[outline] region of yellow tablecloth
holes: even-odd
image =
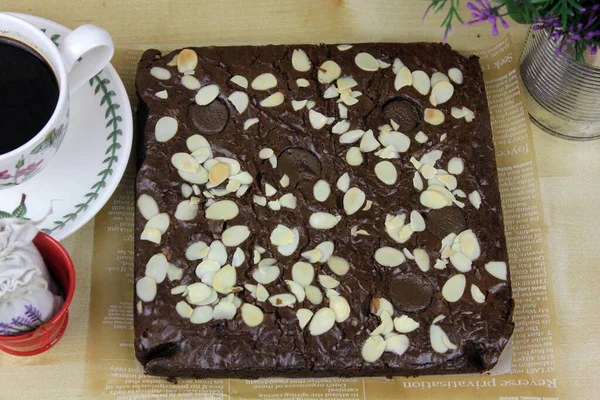
[[[314,0],[310,1],[274,0],[155,1],[133,0],[127,1],[3,0],[1,10],[29,13],[51,19],[72,28],[84,23],[96,23],[110,31],[117,46],[143,48],[150,46],[172,48],[194,44],[201,45],[375,41],[439,41],[444,32],[439,27],[440,17],[432,16],[420,22],[427,3],[422,0]],[[600,169],[600,141],[579,143],[558,139],[534,128],[535,145],[548,234],[548,258],[556,295],[556,305],[567,398],[578,400],[600,398],[600,320],[597,315],[600,297],[600,247],[598,240],[600,229]],[[85,360],[87,348],[91,261],[94,220],[64,242],[77,265],[77,289],[71,309],[71,320],[65,337],[52,351],[33,358],[0,357],[0,398],[85,398]],[[484,48],[497,41],[490,34],[490,27],[483,24],[468,28],[457,25],[449,39],[449,44],[465,50]],[[515,46],[520,49],[524,41],[526,28],[513,23],[509,30]]]

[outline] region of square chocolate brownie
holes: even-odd
[[[137,83],[142,151],[137,183],[135,283],[136,287],[135,352],[148,374],[170,376],[258,378],[268,376],[292,377],[451,374],[487,371],[494,366],[513,331],[513,303],[491,128],[482,73],[476,57],[464,57],[446,45],[429,43],[189,48],[163,55],[158,50],[146,50],[139,64]]]

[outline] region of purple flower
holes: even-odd
[[[44,322],[43,318],[42,317],[42,313],[34,306],[30,304],[30,305],[25,306],[26,312],[27,317],[29,322],[30,320],[30,324],[43,324]]]
[[[481,22],[486,21],[490,22],[492,25],[492,31],[495,36],[499,34],[497,23],[498,25],[498,19],[506,30],[509,27],[508,24],[500,14],[499,11],[499,6],[492,6],[488,0],[476,0],[474,1],[480,5],[478,6],[472,2],[468,2],[467,5],[468,8],[473,11],[471,15],[475,19],[467,23],[470,25]]]
[[[5,171],[0,171],[0,180],[7,179],[11,177],[11,176],[8,172],[8,170],[3,170]]]

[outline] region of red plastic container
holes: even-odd
[[[67,327],[68,319],[68,308],[72,300],[75,289],[75,270],[70,256],[60,243],[47,234],[40,232],[35,238],[33,242],[41,254],[51,274],[66,296],[63,306],[57,314],[49,321],[35,330],[18,336],[0,336],[0,350],[12,355],[21,356],[29,356],[41,353],[49,349],[58,342]]]

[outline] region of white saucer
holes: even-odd
[[[133,131],[131,107],[125,88],[115,69],[110,64],[94,78],[91,85],[86,85],[71,96],[71,117],[67,133],[62,145],[48,166],[32,179],[18,186],[0,190],[0,218],[14,216],[40,221],[38,227],[58,240],[62,240],[76,231],[91,219],[110,198],[123,176],[132,147]],[[58,45],[70,29],[43,18],[17,13],[13,14],[40,28]]]

